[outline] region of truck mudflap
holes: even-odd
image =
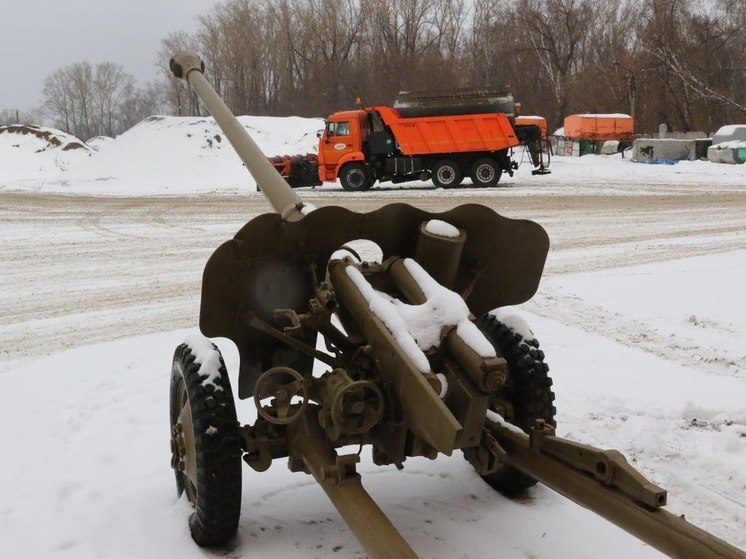
[[[289,185],[293,188],[312,186],[320,186],[323,182],[319,179],[318,162],[318,156],[315,154],[300,154],[292,156],[285,155],[268,158],[270,162],[274,166]]]

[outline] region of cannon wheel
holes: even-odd
[[[188,520],[192,537],[199,546],[218,545],[230,539],[237,532],[241,501],[241,458],[242,452],[234,401],[226,368],[219,350],[212,344],[213,355],[201,355],[201,363],[219,363],[217,370],[202,371],[202,366],[195,361],[195,350],[186,343],[177,347],[173,360],[170,388],[170,411],[172,466],[175,470],[178,496],[185,492],[194,509]]]
[[[508,419],[527,433],[537,419],[542,419],[548,424],[556,426],[555,418],[554,395],[551,389],[552,381],[548,374],[549,367],[544,362],[544,353],[539,348],[539,342],[535,339],[528,340],[491,314],[485,314],[477,321],[477,325],[494,347],[499,355],[506,359],[508,367],[508,376],[506,385],[497,395],[512,404],[514,417]],[[495,489],[508,496],[518,495],[538,482],[509,464],[501,462],[494,473],[482,476],[485,481]]]

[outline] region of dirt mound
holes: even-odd
[[[82,141],[64,132],[58,130],[25,124],[18,124],[16,125],[6,125],[0,126],[0,134],[6,133],[11,134],[33,135],[42,140],[47,142],[48,146],[36,150],[37,153],[50,148],[61,147],[62,151],[66,151],[76,149],[89,149],[87,145]]]
[[[72,135],[57,129],[25,124],[0,125],[0,186],[27,180],[29,187],[37,188],[41,182],[49,179],[76,164],[81,160],[86,159],[94,152],[85,142]]]

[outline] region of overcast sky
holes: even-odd
[[[194,18],[206,11],[219,0],[0,0],[0,56],[3,74],[0,78],[0,109],[15,109],[26,110],[41,105],[44,79],[59,68],[88,59],[92,63],[111,61],[122,65],[125,71],[135,77],[139,86],[157,78],[156,56],[160,46],[160,40],[171,32],[181,30],[192,32],[196,29]]]

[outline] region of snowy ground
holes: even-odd
[[[197,322],[200,272],[210,251],[266,206],[258,196],[235,197],[240,184],[182,183],[169,198],[138,197],[150,192],[110,162],[112,180],[62,179],[52,171],[36,182],[28,171],[0,180],[0,517],[0,557],[340,557],[361,557],[364,553],[319,488],[306,475],[290,473],[281,461],[261,475],[245,467],[242,518],[237,539],[226,549],[209,553],[191,544],[186,523],[188,505],[176,501],[168,447],[168,373],[173,349]],[[424,183],[414,190],[382,189],[352,196],[333,188],[301,192],[318,206],[337,202],[362,212],[402,198],[436,212],[470,200],[483,203],[510,217],[535,219],[548,230],[553,245],[539,292],[522,310],[543,345],[556,385],[559,433],[601,447],[620,449],[639,469],[669,491],[669,509],[743,549],[746,545],[746,310],[743,281],[746,271],[746,168],[698,162],[669,166],[636,165],[617,158],[555,159],[553,175],[533,178],[523,169],[501,189],[439,191]],[[516,503],[491,492],[457,452],[452,458],[408,460],[404,471],[374,467],[366,457],[360,469],[367,488],[421,557],[590,558],[605,558],[659,557],[652,549],[541,486]],[[218,339],[234,381],[238,366],[235,347]],[[99,182],[119,197],[86,197]],[[251,421],[250,405],[239,403],[241,421]],[[118,138],[90,157],[90,163],[117,144]],[[0,169],[11,165],[0,148]],[[134,146],[122,151],[136,161]],[[214,189],[220,196],[193,196]]]

